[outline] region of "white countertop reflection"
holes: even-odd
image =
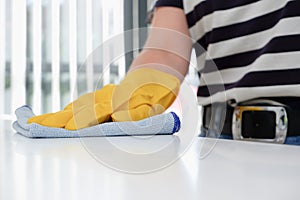
[[[7,200],[58,200],[96,199],[107,200],[174,199],[206,199],[299,199],[300,195],[300,147],[294,146],[223,140],[194,138],[191,144],[179,136],[155,136],[147,138],[120,137],[106,138],[56,139],[29,139],[15,133],[10,127],[11,121],[0,121],[0,199]]]

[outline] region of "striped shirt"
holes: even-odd
[[[300,0],[191,0],[183,0],[182,4],[186,17],[191,36],[193,40],[197,58],[197,67],[200,73],[200,85],[198,89],[198,100],[200,104],[205,105],[215,102],[221,102],[231,100],[241,102],[255,98],[280,97],[289,97],[300,96]],[[159,0],[155,6],[170,6],[181,7],[179,0]]]

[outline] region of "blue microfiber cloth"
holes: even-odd
[[[78,130],[67,130],[63,128],[56,128],[43,126],[35,123],[27,124],[28,118],[35,116],[32,110],[29,106],[23,106],[14,111],[17,117],[17,121],[14,122],[12,126],[18,133],[24,136],[31,138],[65,138],[88,137],[113,136],[132,136],[155,135],[170,135],[175,133],[179,131],[180,127],[180,121],[178,116],[173,112],[158,115],[138,121],[132,122],[109,122],[85,128]]]

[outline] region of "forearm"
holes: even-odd
[[[175,76],[181,81],[182,81],[188,70],[192,46],[192,42],[190,38],[186,20],[185,15],[182,9],[166,7],[162,7],[157,9],[154,15],[152,25],[149,31],[149,36],[144,46],[143,50],[137,58],[133,62],[131,66],[130,71],[137,68],[144,67],[156,69],[161,71],[166,72]]]
[[[176,77],[182,82],[184,78],[187,73],[189,64],[189,57],[184,58],[180,56],[174,54],[167,51],[156,49],[144,49],[137,57],[132,63],[129,71],[140,68],[150,68],[162,71],[163,72],[170,74]]]

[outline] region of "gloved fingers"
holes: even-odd
[[[29,118],[27,122],[28,124],[32,123],[36,123],[40,124],[44,119],[54,114],[55,113],[46,113],[48,114],[44,114],[36,116]]]
[[[37,123],[44,126],[64,128],[71,130],[88,127],[91,126],[108,121],[112,112],[111,105],[111,101],[113,92],[116,86],[112,84],[108,84],[101,89],[91,93],[84,94],[74,101],[68,104],[63,110],[56,113],[50,113],[37,116],[33,117],[28,120],[28,123]]]
[[[72,117],[73,115],[72,110],[65,110],[61,111],[54,113],[53,114],[48,116],[38,123],[39,124],[45,126],[51,127],[64,128],[67,123]]]
[[[117,86],[113,84],[109,84],[107,85],[106,85],[102,88],[101,89],[96,91],[95,94],[95,104],[102,104],[106,103],[111,104],[111,100],[116,87],[117,87]]]
[[[109,84],[100,89],[93,93],[90,93],[86,95],[81,97],[73,103],[73,111],[74,115],[72,119],[66,124],[65,128],[69,130],[74,130],[88,127],[92,126],[109,121],[112,113],[111,103],[114,90],[117,85]]]
[[[65,129],[71,130],[75,130],[84,128],[92,126],[109,121],[112,112],[111,111],[111,107],[107,105],[103,104],[98,104],[94,106],[87,106],[82,108],[81,110],[74,114],[74,115],[70,121],[68,121],[65,127]]]
[[[97,123],[95,113],[95,112],[88,107],[85,109],[83,109],[75,114],[73,116],[66,124],[65,129],[71,130],[75,130],[83,128],[94,125],[98,124]]]
[[[94,110],[95,108],[95,111],[98,123],[103,123],[111,120],[112,109],[111,105],[111,101],[110,99],[109,103],[105,104],[96,104]]]

